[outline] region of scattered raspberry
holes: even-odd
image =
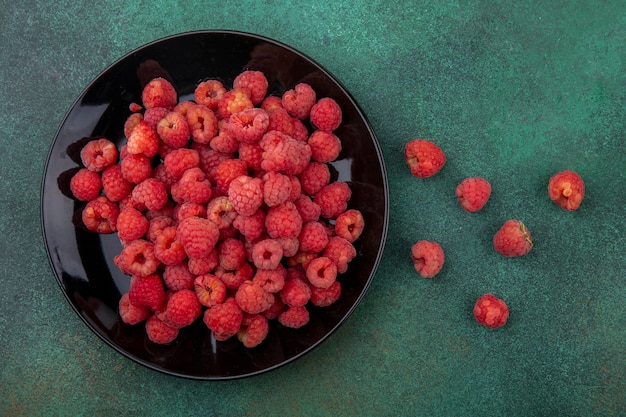
[[[136,239],[123,248],[119,255],[115,256],[114,262],[122,272],[128,275],[145,276],[155,273],[160,263],[154,254],[154,244],[144,239]]]
[[[335,231],[336,235],[343,238],[352,243],[353,242],[360,237],[364,228],[365,224],[363,217],[360,211],[355,209],[350,209],[339,215],[336,220],[335,227]]]
[[[346,272],[348,268],[348,264],[356,257],[356,250],[352,244],[345,239],[338,236],[329,237],[329,241],[323,252],[323,256],[327,257],[337,265],[337,271],[341,274]]]
[[[248,91],[243,89],[232,89],[226,93],[222,99],[218,102],[217,111],[217,115],[219,119],[228,119],[231,115],[247,109],[253,108],[254,106],[248,94]]]
[[[105,138],[100,138],[89,141],[81,150],[80,155],[83,166],[90,171],[99,172],[116,163],[119,155],[115,144]]]
[[[257,108],[252,108],[241,111],[230,116],[228,123],[228,130],[238,141],[251,144],[253,143],[257,143],[265,133],[268,128],[269,122],[269,116],[264,110]]]
[[[174,148],[180,148],[186,145],[190,137],[190,129],[185,116],[177,112],[170,112],[162,119],[161,119],[157,125],[157,132],[162,141],[167,145]]]
[[[163,229],[161,233],[156,238],[154,242],[154,251],[155,257],[165,265],[176,265],[186,259],[186,252],[181,241],[177,238],[177,229],[174,225]]]
[[[303,306],[307,304],[311,298],[311,287],[303,280],[295,278],[291,278],[286,280],[282,289],[280,292],[280,298],[286,305],[293,306]]]
[[[337,301],[341,295],[342,289],[341,285],[339,281],[335,281],[330,287],[326,288],[322,288],[311,286],[311,296],[310,300],[313,305],[320,307],[327,307],[331,305]]]
[[[239,146],[238,153],[239,159],[247,165],[251,169],[257,171],[261,171],[261,165],[263,158],[263,150],[257,143],[253,144],[240,143]]]
[[[265,239],[256,243],[252,248],[252,259],[255,266],[260,269],[269,269],[269,270],[277,268],[283,256],[283,250],[281,244],[274,239]]]
[[[442,268],[445,260],[443,250],[438,243],[422,240],[418,240],[411,248],[412,258],[415,270],[424,278],[431,278],[438,274]]]
[[[263,183],[261,179],[257,178],[252,178],[246,175],[242,175],[232,180],[228,189],[228,197],[237,213],[241,215],[248,216],[253,214],[260,208],[263,203]]]
[[[213,306],[206,310],[204,314],[203,321],[212,332],[216,340],[223,341],[237,334],[242,322],[244,313],[238,305],[231,299],[227,299],[224,303]]]
[[[409,142],[405,145],[404,154],[407,165],[414,176],[420,178],[427,178],[432,176],[441,170],[446,161],[446,157],[443,151],[431,141],[422,139],[416,139]]]
[[[316,102],[316,93],[310,85],[305,83],[299,83],[292,89],[285,92],[282,97],[281,103],[291,116],[301,120],[306,118],[309,116],[311,109]]]
[[[163,271],[162,277],[166,288],[172,291],[177,291],[185,289],[194,289],[194,280],[197,278],[189,270],[186,260],[179,263],[172,265],[166,265]]]
[[[266,337],[269,331],[269,324],[267,318],[259,314],[244,314],[244,317],[242,321],[241,326],[237,333],[239,341],[242,342],[245,347],[250,348],[258,346]]]
[[[146,109],[157,107],[174,108],[178,101],[177,93],[173,85],[168,81],[161,77],[157,77],[148,82],[148,84],[143,88],[142,95],[142,100],[143,104]]]
[[[97,172],[82,168],[71,177],[70,184],[70,189],[75,198],[82,201],[89,201],[94,199],[99,196],[102,189],[102,180],[101,175]]]
[[[191,273],[195,275],[201,275],[212,272],[218,266],[219,262],[218,253],[216,248],[212,249],[207,256],[203,258],[192,258],[188,259],[188,267]]]
[[[328,288],[336,280],[337,274],[337,266],[332,260],[323,256],[314,259],[311,261],[306,269],[306,276],[310,283],[314,286],[322,288]]]
[[[257,314],[262,312],[271,306],[274,301],[274,296],[252,281],[244,281],[239,287],[235,295],[235,299],[239,307],[245,312],[251,314]]]
[[[496,233],[493,240],[495,250],[505,256],[509,257],[513,257],[525,255],[533,248],[532,238],[529,231],[521,221],[517,220],[508,220],[503,225]]]
[[[142,154],[127,154],[121,161],[120,166],[122,177],[131,183],[137,184],[145,180],[151,176],[152,172],[151,162],[150,158]]]
[[[265,227],[267,232],[270,237],[275,239],[279,238],[298,237],[301,231],[302,225],[302,219],[295,205],[290,202],[285,202],[283,204],[269,208],[265,218]]]
[[[103,193],[111,202],[118,202],[130,195],[133,187],[132,183],[125,179],[122,170],[121,164],[115,164],[102,171],[101,178]]]
[[[146,327],[146,333],[149,339],[153,342],[159,344],[168,344],[172,342],[177,338],[180,330],[165,323],[155,316],[153,314],[146,322],[145,329]]]
[[[479,177],[475,177],[473,178],[466,178],[456,187],[456,195],[461,206],[468,212],[476,212],[483,208],[490,196],[491,192],[491,184],[486,180]]]
[[[133,129],[136,127],[139,122],[143,120],[143,115],[140,113],[132,113],[126,120],[124,126],[124,136],[125,138],[129,138],[131,134]]]
[[[129,111],[133,112],[133,113],[141,111],[143,108],[142,106],[137,103],[134,102],[129,105]]]
[[[162,209],[168,201],[168,194],[165,185],[155,178],[149,178],[135,186],[131,194],[133,199],[140,204],[144,204],[147,209],[156,211]]]
[[[167,303],[165,311],[166,323],[172,326],[172,327],[181,328],[188,326],[198,318],[202,312],[202,307],[195,292],[187,289],[183,289],[172,294]]]
[[[130,241],[141,238],[145,235],[148,229],[149,223],[148,221],[142,213],[134,208],[129,207],[120,211],[118,216],[116,225],[119,238],[123,241]]]
[[[279,323],[286,327],[297,329],[302,327],[308,323],[310,319],[310,315],[309,312],[305,306],[288,306],[278,317]]]
[[[218,119],[214,112],[208,107],[198,104],[188,108],[186,118],[191,134],[193,141],[203,144],[208,144],[212,138],[216,136],[218,132]]]
[[[139,122],[132,132],[127,142],[127,151],[131,154],[143,154],[149,157],[155,156],[158,153],[160,140],[154,127],[150,126],[145,120],[140,122]]]
[[[299,238],[299,250],[306,252],[315,253],[323,251],[327,244],[328,244],[329,238],[327,234],[325,226],[319,221],[312,221],[307,223],[303,224]]]
[[[566,170],[558,173],[550,178],[548,188],[548,194],[551,200],[555,202],[559,206],[564,209],[572,211],[576,210],[580,205],[584,197],[585,187],[584,181],[577,173],[570,170]]]
[[[266,113],[268,114],[268,124],[267,131],[277,131],[282,133],[291,137],[293,133],[294,126],[293,119],[289,114],[284,108],[276,108]]]
[[[234,220],[232,224],[245,238],[248,241],[253,241],[259,238],[265,231],[265,213],[261,210],[257,210],[254,214],[247,216],[238,215]]]
[[[321,217],[329,219],[335,218],[347,209],[347,202],[350,200],[352,193],[347,183],[337,181],[324,186],[314,197],[314,202],[321,207]]]
[[[182,204],[187,202],[201,204],[207,203],[211,199],[212,193],[211,183],[206,177],[203,171],[199,167],[195,167],[186,170],[178,182],[174,183],[171,188],[171,195],[173,200],[178,203]]]
[[[215,179],[218,190],[225,194],[228,193],[230,183],[236,178],[243,175],[247,175],[247,166],[243,161],[235,159],[228,159],[218,163],[215,173]]]
[[[246,259],[246,254],[243,242],[241,240],[234,238],[229,238],[220,243],[218,250],[220,266],[226,270],[235,270],[245,263]]]
[[[219,196],[212,199],[208,204],[206,211],[206,218],[216,224],[219,230],[230,227],[238,215],[233,205],[226,196]]]
[[[194,92],[194,98],[196,103],[203,105],[212,110],[216,110],[219,101],[223,98],[227,91],[221,82],[217,80],[207,80],[198,84]]]
[[[340,107],[334,99],[326,97],[317,101],[312,107],[310,111],[310,122],[320,130],[331,132],[338,128],[342,120],[342,112]]]
[[[335,134],[321,130],[317,130],[310,135],[307,142],[310,147],[313,160],[318,162],[325,163],[331,162],[337,159],[342,149],[341,141]]]
[[[112,233],[116,231],[116,224],[119,213],[119,206],[104,196],[100,196],[88,202],[83,209],[82,214],[82,223],[91,231],[104,234]]]
[[[262,178],[263,182],[263,200],[268,207],[272,207],[283,203],[288,200],[291,194],[292,183],[289,177],[283,174],[277,172],[271,171],[264,174]]]
[[[305,195],[301,195],[294,203],[297,209],[301,216],[303,223],[319,220],[321,213],[321,207],[316,203],[311,200],[311,198]]]
[[[148,319],[152,315],[152,311],[148,307],[142,306],[135,306],[130,302],[130,298],[128,293],[124,293],[121,297],[119,301],[119,313],[121,318],[124,323],[131,325],[135,325]]]
[[[473,312],[476,319],[479,323],[489,328],[495,328],[503,326],[507,321],[509,314],[509,310],[504,301],[496,297],[492,294],[484,294],[478,298],[475,304]]]
[[[268,171],[277,171],[289,175],[297,175],[301,173],[309,163],[311,156],[311,147],[307,144],[296,140],[278,131],[270,131],[264,135],[259,144],[263,151],[263,159],[261,163],[262,169]]]
[[[196,277],[193,284],[196,296],[199,301],[203,306],[210,307],[222,303],[226,296],[226,286],[219,278],[212,274],[208,273]]]
[[[165,300],[165,294],[161,278],[156,274],[150,274],[145,276],[135,276],[128,292],[130,301],[133,305],[147,307],[154,311],[158,311],[163,307]]]
[[[233,82],[233,88],[236,89],[247,90],[249,93],[250,99],[253,105],[256,105],[262,102],[267,92],[268,86],[268,80],[262,72],[258,71],[247,70],[236,76]]]
[[[215,224],[209,220],[196,217],[191,217],[180,221],[177,231],[179,240],[182,242],[185,251],[190,258],[205,258],[214,249],[219,237],[219,230]]]
[[[157,107],[153,108],[150,108],[145,111],[143,118],[145,122],[156,130],[157,126],[162,119],[167,116],[170,111],[170,109],[162,107]]]

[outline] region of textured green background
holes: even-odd
[[[301,2],[31,1],[13,2],[0,1],[0,250],[0,415],[7,416],[339,415],[494,416],[616,416],[626,414],[625,224],[626,136],[626,3],[622,1],[331,1]],[[217,383],[181,380],[149,370],[117,354],[89,330],[67,304],[47,263],[39,222],[40,182],[48,148],[64,115],[84,87],[113,61],[143,44],[167,35],[197,29],[230,29],[258,33],[289,44],[317,60],[346,85],[367,113],[383,149],[390,181],[391,205],[389,236],[383,261],[364,301],[338,332],[313,352],[286,367],[249,379]],[[449,161],[439,174],[424,181],[410,176],[402,158],[403,143],[418,136],[433,139],[446,151]],[[578,212],[563,211],[547,199],[546,186],[550,175],[565,168],[578,171],[586,181],[587,195]],[[494,253],[490,241],[500,224],[511,217],[526,221],[536,246],[525,258],[506,259]],[[435,280],[420,279],[411,267],[409,247],[417,239],[439,240],[446,252],[446,264]],[[471,312],[474,301],[482,292],[494,292],[508,302],[512,314],[506,327],[491,332],[475,323]],[[482,212],[465,214],[455,201],[454,188],[463,177],[481,175],[493,183],[493,197]]]

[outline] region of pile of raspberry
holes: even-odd
[[[268,81],[262,71],[246,70],[237,75],[231,87],[211,78],[196,85],[193,100],[179,101],[174,84],[163,78],[154,78],[143,88],[141,104],[132,103],[124,127],[125,140],[119,149],[106,137],[93,138],[81,149],[82,166],[69,183],[74,197],[85,202],[82,212],[83,225],[95,233],[117,233],[123,248],[113,261],[130,279],[130,290],[120,298],[119,311],[122,321],[131,325],[143,324],[150,340],[161,345],[173,342],[183,328],[201,319],[218,342],[236,336],[246,348],[258,346],[267,336],[272,319],[289,328],[301,328],[307,324],[311,308],[326,307],[340,299],[342,288],[340,279],[357,253],[354,244],[365,228],[361,211],[348,207],[352,192],[347,182],[331,181],[330,163],[337,159],[343,147],[335,132],[342,122],[341,108],[332,97],[319,97],[310,85],[301,83],[279,95],[268,94]]]

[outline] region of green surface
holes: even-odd
[[[294,415],[539,416],[616,416],[626,414],[625,224],[626,134],[626,3],[622,1],[496,1],[216,2],[30,1],[0,3],[0,155],[0,250],[3,255],[0,264],[0,416]],[[168,35],[195,29],[230,29],[258,33],[289,44],[317,60],[345,84],[366,112],[380,141],[388,169],[391,197],[389,238],[381,266],[364,301],[338,332],[314,351],[286,367],[253,378],[226,382],[187,381],[151,371],[117,354],[88,329],[67,304],[48,265],[39,224],[39,188],[47,151],[63,116],[86,85],[112,62],[143,44]],[[445,150],[449,161],[438,175],[424,181],[410,176],[402,157],[404,142],[417,137],[433,139]],[[536,243],[530,255],[509,260],[499,256],[491,248],[492,234],[510,217],[525,221]],[[551,174],[564,169],[576,170],[586,181],[587,194],[578,212],[566,212],[549,201],[546,189]],[[446,265],[436,278],[426,281],[415,274],[410,261],[410,245],[419,239],[437,240],[446,252]],[[493,185],[492,198],[482,212],[467,214],[456,203],[453,190],[464,176],[485,176]],[[493,292],[506,300],[512,312],[507,326],[493,331],[477,325],[471,313],[474,300],[484,292]]]

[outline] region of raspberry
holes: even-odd
[[[159,344],[168,344],[172,342],[177,338],[180,330],[167,324],[155,316],[151,316],[146,322],[145,329],[146,327],[146,333],[149,339],[153,342]]]
[[[305,269],[307,268],[312,260],[317,258],[319,255],[314,253],[310,253],[301,251],[299,251],[294,255],[286,260],[289,267],[293,267],[300,266]]]
[[[205,106],[212,110],[216,110],[219,101],[223,98],[227,91],[221,82],[217,80],[207,80],[198,84],[194,91],[194,98],[197,103]]]
[[[338,273],[342,274],[346,272],[348,268],[348,264],[356,257],[356,250],[350,242],[338,236],[329,237],[329,241],[322,254],[325,257],[327,257],[336,264]]]
[[[338,128],[342,120],[342,112],[340,107],[334,99],[326,97],[317,101],[312,107],[310,111],[310,119],[311,123],[321,130],[331,132]]]
[[[243,242],[238,239],[232,238],[228,238],[221,243],[218,248],[219,260],[219,265],[226,270],[235,270],[245,263],[246,259],[246,254]]]
[[[299,250],[306,252],[315,253],[323,251],[329,240],[325,227],[321,222],[313,221],[303,224],[299,238]]]
[[[159,261],[154,254],[154,244],[144,239],[137,239],[132,241],[114,258],[114,262],[122,272],[128,275],[145,276],[155,273],[159,265]]]
[[[329,219],[335,218],[347,209],[347,202],[350,200],[352,193],[348,185],[344,182],[340,182],[336,181],[323,187],[314,197],[314,202],[321,207],[321,217]]]
[[[291,278],[286,280],[284,285],[280,293],[280,298],[286,305],[293,306],[303,306],[307,304],[311,297],[311,287],[303,280],[296,278]]]
[[[232,225],[244,236],[247,241],[252,241],[260,237],[265,231],[265,213],[261,210],[257,210],[255,213],[249,216],[244,216],[238,215],[233,221]]]
[[[480,210],[487,202],[491,193],[491,184],[486,180],[479,177],[475,177],[473,178],[466,178],[456,187],[456,195],[461,206],[468,212],[475,212]]]
[[[202,219],[197,217],[191,217],[181,221],[178,226],[177,233],[189,258],[205,258],[214,249],[219,237],[219,231],[216,225],[212,222],[206,219]]]
[[[166,265],[163,271],[162,277],[166,288],[172,291],[177,291],[185,289],[194,289],[194,280],[197,277],[190,272],[186,260],[173,265]]]
[[[124,124],[124,136],[125,138],[129,138],[133,130],[139,122],[143,120],[143,115],[139,113],[132,113],[126,120]]]
[[[104,234],[112,233],[116,231],[116,224],[119,213],[119,206],[104,196],[100,196],[88,202],[83,209],[82,214],[82,221],[88,230],[99,233]]]
[[[210,147],[216,151],[223,153],[233,153],[239,150],[240,143],[236,137],[232,135],[228,128],[222,128],[217,136],[213,137],[209,143]]]
[[[247,263],[243,263],[237,270],[233,271],[228,271],[223,273],[220,278],[227,288],[236,290],[244,281],[253,279],[254,273],[254,269]]]
[[[174,218],[175,214],[175,207],[173,203],[169,199],[162,208],[158,210],[147,210],[145,213],[146,218],[150,221],[154,218],[164,216]]]
[[[330,183],[331,176],[329,168],[327,164],[318,162],[310,162],[308,165],[299,176],[302,189],[308,196],[313,196],[319,192],[322,188]]]
[[[335,231],[336,235],[345,239],[349,242],[353,242],[360,237],[364,228],[365,224],[363,217],[360,211],[355,209],[350,209],[339,215],[336,220],[335,227]]]
[[[260,109],[261,108],[267,112],[269,112],[274,109],[277,108],[281,108],[282,106],[282,102],[281,97],[277,96],[271,96],[271,95],[264,98],[260,105]]]
[[[148,319],[152,315],[152,311],[148,308],[144,306],[135,306],[130,302],[130,298],[128,293],[124,293],[121,297],[119,301],[119,313],[121,318],[124,323],[131,325],[135,325]]]
[[[262,102],[267,92],[268,86],[268,80],[262,72],[258,71],[247,70],[237,75],[233,82],[233,88],[235,89],[248,90],[251,102],[255,105]]]
[[[198,300],[203,306],[210,307],[222,303],[226,296],[226,286],[219,278],[212,274],[208,273],[207,274],[203,274],[196,277],[193,283],[194,290]]]
[[[268,124],[267,131],[277,131],[287,135],[291,137],[293,133],[294,126],[292,118],[284,108],[276,108],[268,112]]]
[[[289,175],[297,175],[301,173],[309,163],[311,155],[311,149],[309,145],[298,141],[278,131],[272,131],[265,134],[259,143],[264,152],[261,164],[262,169],[268,171],[277,171]]]
[[[214,112],[208,107],[198,104],[188,108],[186,118],[191,134],[193,141],[204,144],[208,144],[212,138],[216,136],[218,132],[218,119]]]
[[[137,184],[145,180],[151,176],[152,172],[151,162],[150,158],[142,154],[128,154],[120,161],[120,166],[122,177],[131,183]]]
[[[148,221],[142,213],[134,208],[129,207],[120,211],[118,216],[116,225],[119,238],[123,241],[130,241],[141,238],[145,235],[148,229],[149,223]]]
[[[238,339],[247,348],[252,348],[258,346],[266,337],[269,331],[269,324],[267,318],[259,314],[244,314],[241,326],[237,333]]]
[[[179,180],[185,171],[191,168],[199,167],[200,163],[200,155],[195,149],[181,148],[172,151],[165,157],[163,162],[168,173]]]
[[[337,266],[332,260],[323,256],[314,259],[311,261],[306,269],[306,276],[310,283],[314,286],[322,288],[328,288],[336,280],[337,274]]]
[[[133,280],[128,293],[130,302],[136,306],[141,306],[149,308],[154,311],[158,311],[163,307],[165,300],[165,294],[161,278],[156,274],[150,274],[145,276],[136,276]]]
[[[438,173],[446,162],[446,157],[442,149],[431,141],[422,139],[416,139],[409,142],[405,145],[404,154],[407,165],[414,176],[420,178],[428,178]]]
[[[431,278],[438,274],[442,268],[444,263],[444,252],[439,243],[422,240],[418,240],[411,248],[412,258],[415,270],[424,278]]]
[[[249,168],[257,171],[261,171],[261,164],[263,157],[263,150],[257,143],[253,144],[239,143],[238,155],[239,159],[245,163]]]
[[[294,175],[290,175],[289,178],[291,182],[291,192],[288,201],[293,203],[294,202],[299,198],[302,193],[302,190],[300,181],[298,177]]]
[[[165,118],[170,111],[170,109],[162,107],[156,107],[154,108],[150,108],[145,111],[143,119],[146,123],[155,129],[157,128],[157,126],[162,119]]]
[[[82,201],[89,201],[94,199],[99,196],[102,189],[102,180],[101,175],[97,172],[82,168],[71,177],[70,184],[70,190],[75,198]]]
[[[203,104],[201,103],[197,103],[193,101],[189,100],[184,101],[180,102],[174,107],[173,111],[174,111],[180,114],[185,117],[186,117],[189,108],[197,104]]]
[[[313,106],[316,102],[316,93],[310,85],[306,83],[299,83],[292,89],[285,92],[282,96],[281,104],[288,112],[291,116],[300,119],[304,119],[308,117]]]
[[[290,178],[288,176],[272,171],[271,171],[264,174],[262,178],[263,182],[263,200],[268,207],[272,207],[281,204],[286,201],[287,201],[290,196],[292,187]]]
[[[237,290],[235,296],[235,300],[240,308],[245,312],[251,314],[257,314],[262,312],[271,306],[274,301],[274,296],[252,281],[244,281]]]
[[[277,268],[283,256],[283,250],[281,245],[277,240],[271,239],[264,239],[254,244],[252,248],[252,260],[255,266],[260,269],[267,269],[269,270]]]
[[[201,144],[197,142],[192,142],[191,148],[197,151],[200,159],[200,167],[205,173],[210,181],[215,185],[217,167],[222,162],[226,160],[233,160],[233,154],[226,154],[215,151],[208,145]]]
[[[224,303],[213,306],[206,310],[203,317],[203,321],[207,327],[211,330],[216,340],[223,341],[237,334],[243,319],[243,312],[239,306],[234,302],[227,300]]]
[[[105,138],[99,138],[90,141],[81,149],[80,154],[81,161],[84,167],[90,171],[99,172],[116,163],[119,155],[115,144]]]
[[[228,193],[230,183],[236,178],[243,175],[247,175],[247,167],[244,162],[236,159],[230,159],[222,161],[218,164],[215,173],[215,179],[218,190],[224,193]]]
[[[253,103],[248,95],[248,91],[243,89],[234,89],[227,92],[222,99],[218,102],[217,111],[217,117],[220,119],[228,119],[231,115],[247,109],[250,109],[254,107]]]
[[[524,224],[518,220],[508,220],[503,225],[496,233],[493,240],[495,250],[505,256],[509,257],[513,257],[525,255],[530,252],[533,246],[532,239],[530,233]]]
[[[284,286],[285,281],[286,277],[286,271],[284,267],[279,264],[277,268],[273,269],[258,269],[251,280],[258,285],[266,291],[270,293],[277,293],[281,291]]]
[[[294,255],[298,252],[299,248],[299,240],[296,238],[290,237],[292,238],[280,238],[276,239],[280,244],[283,250],[283,257],[290,257]]]
[[[306,223],[319,220],[321,213],[321,207],[316,203],[311,200],[311,198],[303,194],[297,199],[294,203],[297,209],[301,216],[303,223]]]
[[[195,275],[202,275],[208,273],[212,271],[217,267],[219,262],[218,253],[216,249],[212,249],[206,257],[202,258],[192,258],[188,259],[188,267],[191,273]]]
[[[303,142],[307,141],[309,136],[309,132],[307,128],[304,123],[300,120],[292,117],[292,122],[293,126],[291,135],[295,140]]]
[[[321,130],[317,130],[310,135],[307,142],[311,149],[312,159],[317,162],[326,163],[336,160],[342,149],[341,141],[335,134]]]
[[[264,110],[257,108],[247,109],[230,116],[228,123],[228,130],[238,141],[251,144],[253,143],[257,143],[265,133],[268,128],[269,122],[269,116]]]
[[[230,227],[235,219],[238,215],[228,197],[224,196],[219,196],[212,199],[208,204],[206,211],[206,218],[216,224],[219,230]]]
[[[144,120],[139,122],[132,132],[127,142],[127,151],[131,154],[143,154],[149,157],[155,156],[158,152],[160,140],[154,127],[151,126]]]
[[[147,209],[156,211],[162,209],[168,201],[168,194],[165,185],[160,181],[154,178],[149,178],[135,186],[131,194],[133,199],[139,203],[144,204]]]
[[[189,202],[184,202],[181,204],[177,204],[175,208],[174,218],[179,222],[186,218],[191,217],[206,217],[206,207],[203,203]]]
[[[185,146],[190,137],[190,130],[185,116],[177,112],[169,112],[164,118],[160,120],[157,126],[157,132],[162,141],[167,145],[174,148],[179,148]]]
[[[302,219],[295,205],[290,202],[285,202],[283,204],[269,208],[265,218],[265,225],[268,235],[274,239],[279,238],[298,237],[302,227]]]
[[[211,198],[212,194],[212,190],[210,182],[206,177],[203,171],[198,166],[185,171],[179,181],[172,185],[171,190],[172,199],[178,203],[183,203],[188,202],[200,204],[207,203]]]
[[[476,320],[481,324],[489,328],[495,328],[503,326],[507,321],[509,314],[509,310],[504,301],[496,297],[492,294],[488,293],[481,296],[476,301],[473,312]]]
[[[149,241],[154,242],[156,238],[162,231],[165,227],[174,226],[174,219],[168,216],[158,216],[149,220],[149,224],[148,229],[146,235]]]
[[[561,208],[572,211],[576,210],[580,205],[584,197],[585,187],[584,181],[577,173],[570,170],[565,170],[554,175],[549,179],[548,192],[549,198]]]
[[[130,195],[133,186],[131,182],[128,181],[123,177],[121,164],[115,164],[102,171],[101,178],[103,193],[110,201],[116,202],[120,201]]]
[[[267,309],[261,313],[261,314],[269,320],[277,319],[277,318],[284,310],[286,306],[284,302],[278,297],[274,297],[275,299],[273,304]]]
[[[241,215],[248,216],[254,214],[261,206],[263,202],[263,183],[261,179],[257,178],[253,178],[246,175],[241,175],[233,180],[230,184],[228,190],[228,197],[237,213]]]
[[[183,289],[173,293],[167,302],[165,313],[166,318],[165,322],[173,327],[180,328],[188,326],[198,318],[202,312],[202,306],[194,291],[187,289]]]
[[[157,107],[173,108],[177,104],[178,100],[177,94],[175,89],[171,83],[163,78],[157,77],[149,81],[142,91],[142,100],[143,104],[146,109]]]
[[[278,317],[279,323],[286,327],[297,329],[302,327],[308,323],[310,319],[310,315],[309,312],[305,306],[290,306],[285,309]]]
[[[182,242],[177,237],[177,228],[174,226],[170,226],[163,229],[161,233],[156,238],[154,242],[154,251],[155,257],[165,265],[175,265],[185,260],[186,254]]]
[[[339,281],[335,281],[331,286],[327,288],[311,287],[311,296],[310,300],[313,305],[320,307],[327,307],[335,302],[339,299],[341,295],[342,289],[341,285]]]

